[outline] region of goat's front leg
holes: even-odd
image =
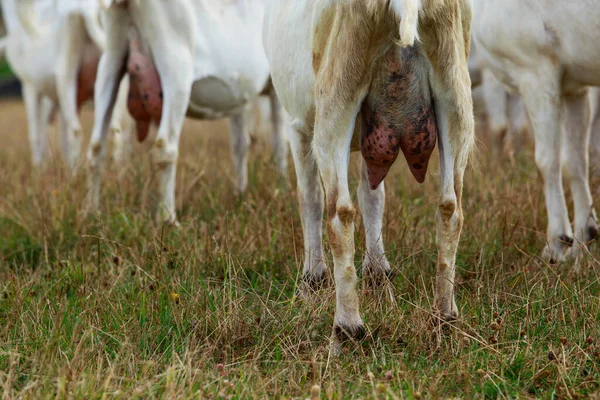
[[[541,59],[537,66],[538,70],[534,71],[524,71],[520,76],[519,88],[531,119],[535,142],[535,158],[538,169],[543,179],[546,207],[548,215],[547,238],[547,245],[542,255],[552,263],[563,260],[573,244],[573,232],[570,224],[562,181],[561,158],[562,137],[560,123],[560,73],[550,60]]]
[[[366,332],[359,311],[359,301],[357,289],[357,276],[354,264],[354,220],[356,212],[352,202],[348,185],[348,172],[350,149],[356,118],[362,98],[353,106],[335,108],[332,103],[323,104],[317,101],[317,111],[313,149],[325,191],[327,218],[328,239],[333,258],[336,298],[336,309],[334,321],[334,334],[337,345],[347,338],[361,339]]]
[[[588,90],[581,93],[563,98],[564,112],[564,137],[562,149],[562,160],[565,177],[570,186],[574,204],[574,214],[575,242],[572,249],[572,255],[576,257],[580,255],[586,244],[595,239],[598,233],[596,213],[593,207],[593,202],[589,182],[589,149],[590,137],[589,124],[590,120]]]
[[[365,161],[361,157],[361,177],[357,193],[360,210],[363,217],[366,241],[366,252],[362,266],[364,278],[372,278],[374,282],[381,282],[382,278],[389,277],[391,273],[390,265],[385,253],[382,235],[384,209],[385,207],[385,193],[384,182],[381,183],[377,189],[371,190],[369,186],[367,169]]]
[[[233,116],[229,119],[229,127],[231,146],[233,157],[233,161],[236,177],[235,188],[238,195],[244,193],[248,184],[248,151],[250,143],[250,138],[247,130],[245,124],[243,113],[240,113]]]
[[[437,123],[440,165],[440,194],[436,218],[436,241],[438,254],[434,306],[438,318],[442,321],[452,321],[458,317],[458,309],[455,299],[455,286],[456,256],[463,224],[462,197],[464,174],[475,141],[473,109],[471,93],[471,84],[467,66],[468,40],[470,34],[467,21],[470,17],[468,8],[462,7],[460,15],[447,10],[448,15],[454,15],[452,24],[440,24],[435,21],[427,21],[428,27],[423,38],[424,46],[433,65],[431,81]],[[462,30],[462,38],[456,33]]]
[[[88,192],[87,199],[87,211],[97,211],[99,206],[101,175],[105,154],[106,138],[116,99],[119,83],[124,73],[125,61],[128,49],[128,38],[129,17],[127,11],[112,7],[107,12],[107,30],[112,33],[109,38],[107,51],[102,56],[99,63],[97,77],[95,84],[94,95],[95,110],[94,125],[87,153]]]

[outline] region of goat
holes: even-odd
[[[31,0],[1,0],[8,34],[4,39],[5,55],[12,69],[22,83],[24,100],[27,112],[29,136],[33,166],[42,164],[47,154],[47,141],[46,128],[56,109],[60,111],[62,135],[61,142],[64,157],[71,168],[75,170],[81,147],[82,135],[78,112],[82,104],[92,98],[97,64],[104,45],[104,35],[98,21],[97,9],[84,7],[78,8],[73,5],[52,10],[47,18],[39,20],[35,9]]]
[[[504,85],[521,94],[530,118],[535,142],[535,159],[544,182],[544,191],[548,216],[547,244],[543,252],[543,257],[553,263],[581,254],[583,247],[597,236],[598,227],[589,184],[589,140],[587,96],[586,86],[600,86],[600,47],[594,33],[600,32],[600,3],[583,0],[557,3],[549,0],[474,0],[474,36],[480,56],[495,75]],[[570,223],[562,181],[563,170],[573,195],[575,212],[574,231]],[[563,113],[568,139],[561,131],[561,102],[564,109]]]
[[[109,33],[106,51],[101,58],[95,95],[96,112],[92,137],[88,151],[88,208],[96,210],[99,202],[101,166],[103,162],[107,124],[110,118],[121,78],[127,73],[130,78],[128,108],[137,125],[138,140],[144,140],[152,123],[159,125],[150,153],[157,200],[155,219],[160,222],[176,222],[175,197],[175,179],[180,133],[186,116],[202,119],[214,119],[229,118],[234,164],[237,178],[236,190],[241,193],[247,188],[247,153],[249,141],[243,118],[243,111],[246,104],[259,96],[269,85],[269,67],[261,47],[260,36],[265,0],[223,3],[206,0],[181,0],[176,7],[160,0],[104,0],[104,20]],[[281,169],[285,168],[285,151],[276,154],[280,159],[277,163]],[[275,135],[282,135],[281,123],[278,119],[274,131]]]
[[[326,207],[328,236],[333,257],[336,303],[333,333],[338,344],[347,337],[360,338],[364,333],[356,288],[357,277],[354,265],[354,222],[355,212],[348,185],[348,167],[350,151],[361,149],[363,159],[358,198],[367,233],[367,256],[363,265],[364,274],[383,277],[391,272],[383,250],[381,235],[385,195],[382,181],[401,149],[412,173],[420,183],[424,180],[428,162],[437,140],[440,149],[441,189],[437,212],[437,235],[438,257],[434,308],[440,320],[451,320],[457,317],[458,310],[454,297],[455,258],[463,222],[462,199],[463,176],[474,141],[474,123],[468,66],[471,12],[469,1],[425,0],[421,1],[353,0],[344,1],[274,0],[267,9],[263,38],[275,88],[285,109],[293,119],[290,141],[297,175],[299,204],[304,234],[305,257],[303,279],[310,287],[321,281],[327,272],[322,257],[322,215]],[[398,18],[403,29],[398,37]],[[418,20],[419,40],[415,41]]]

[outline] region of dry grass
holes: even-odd
[[[465,197],[465,227],[458,260],[457,300],[462,315],[454,327],[440,332],[433,329],[430,320],[436,254],[434,224],[438,171],[434,167],[424,186],[417,185],[399,161],[387,181],[387,207],[384,232],[389,258],[399,276],[394,280],[396,307],[363,296],[361,311],[372,336],[360,345],[347,345],[339,359],[330,359],[327,353],[334,306],[332,289],[325,289],[311,302],[294,296],[302,259],[302,238],[294,187],[277,187],[267,147],[260,140],[252,150],[249,192],[239,201],[231,192],[232,172],[225,124],[188,122],[183,135],[176,196],[182,228],[175,230],[154,225],[149,218],[150,202],[147,156],[139,152],[119,181],[116,166],[109,166],[104,182],[101,216],[84,218],[80,213],[85,201],[84,176],[71,179],[57,158],[42,173],[30,170],[23,106],[15,102],[1,104],[0,195],[0,390],[5,398],[71,397],[76,398],[176,398],[345,398],[532,397],[599,397],[600,380],[600,293],[598,249],[584,260],[577,275],[571,265],[548,266],[536,258],[544,244],[545,216],[541,186],[528,150],[514,166],[504,160],[492,160],[482,145],[476,166],[468,174]],[[356,266],[360,265],[364,248],[364,235],[358,219]],[[89,132],[92,115],[86,110],[83,123]],[[352,184],[356,187],[357,163],[353,158]]]

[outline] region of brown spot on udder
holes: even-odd
[[[87,101],[93,98],[95,81],[100,57],[100,54],[95,51],[86,51],[83,57],[78,74],[77,85],[77,110],[79,111],[82,105]]]

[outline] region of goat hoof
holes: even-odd
[[[586,242],[590,242],[596,239],[597,239],[598,235],[598,227],[597,227],[595,222],[594,221],[592,225],[588,226],[585,239]]]
[[[570,247],[573,245],[574,241],[573,237],[566,235],[563,234],[558,237],[559,242],[564,246],[569,247]]]
[[[568,235],[562,234],[556,238],[550,241],[549,245],[544,248],[542,255],[543,260],[547,261],[550,265],[555,265],[569,258],[572,254],[571,250],[574,243],[574,238]]]
[[[363,340],[366,336],[366,328],[362,322],[359,324],[343,324],[335,323],[334,325],[333,332],[335,341],[340,344],[350,341],[359,342]]]
[[[459,315],[458,308],[455,301],[453,297],[452,298],[443,300],[439,302],[433,314],[434,316],[434,324],[437,325],[453,324],[457,320]]]

